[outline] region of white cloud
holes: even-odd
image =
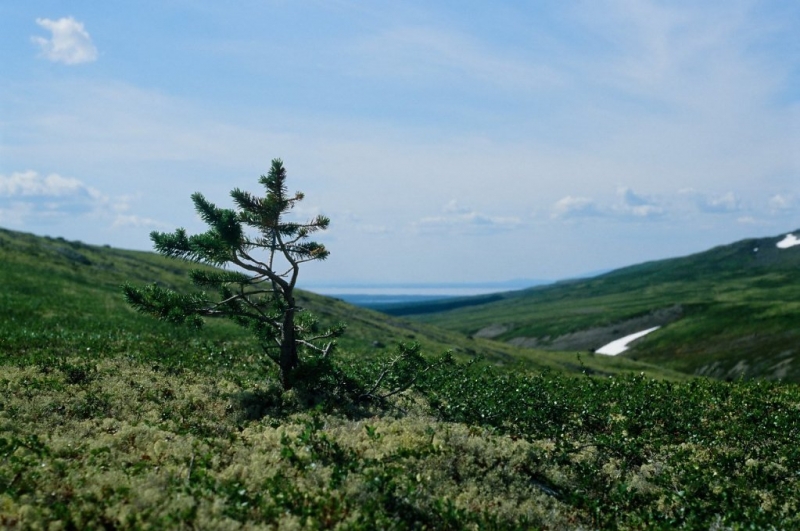
[[[415,229],[425,232],[441,230],[451,230],[482,233],[487,232],[505,231],[517,228],[521,225],[521,220],[517,217],[490,216],[459,205],[456,200],[450,200],[442,209],[443,215],[423,218],[413,224]]]
[[[164,227],[165,224],[154,219],[135,215],[118,214],[115,219],[111,228],[132,227],[140,228],[149,227]]]
[[[735,212],[741,209],[740,201],[733,192],[728,192],[724,194],[702,197],[698,202],[698,206],[701,211],[707,213],[724,213]]]
[[[528,62],[515,58],[505,50],[493,50],[481,42],[461,33],[436,27],[408,26],[389,30],[361,41],[358,52],[368,56],[365,64],[373,66],[380,76],[390,75],[421,80],[431,81],[454,75],[469,77],[479,82],[506,89],[521,90],[532,90],[560,86],[563,82],[561,74],[547,65]]]
[[[775,194],[768,200],[768,205],[770,212],[774,214],[781,213],[791,210],[796,206],[796,201],[794,196],[789,194]]]
[[[566,218],[593,217],[602,216],[602,213],[593,199],[585,197],[567,196],[557,201],[553,206],[551,217],[556,218]]]
[[[665,210],[655,200],[647,196],[639,194],[626,187],[620,187],[617,193],[621,201],[614,206],[614,211],[618,214],[625,216],[632,216],[638,218],[655,218],[665,215]]]
[[[679,190],[679,195],[688,197],[694,202],[696,209],[702,213],[711,214],[719,214],[739,212],[743,210],[742,203],[734,192],[730,191],[722,194],[712,194],[701,192],[691,188]]]
[[[568,195],[553,204],[551,217],[565,219],[596,217],[649,219],[661,217],[665,214],[665,210],[653,199],[637,193],[626,187],[620,187],[617,192],[619,201],[609,207],[600,205],[592,198]]]
[[[32,37],[32,41],[40,47],[42,56],[51,61],[71,65],[95,61],[98,55],[97,50],[83,24],[70,17],[65,17],[57,20],[53,20],[45,18],[37,18],[36,23],[43,28],[50,31],[52,35],[50,39],[38,36]]]
[[[21,172],[15,172],[10,175],[0,175],[0,205],[5,217],[12,217],[18,224],[37,219],[49,219],[92,214],[110,215],[114,209],[122,212],[128,208],[126,201],[112,205],[110,198],[94,188],[75,178],[62,176],[54,172],[45,176],[33,170]]]
[[[613,203],[598,202],[589,197],[568,195],[556,202],[551,209],[551,218],[556,219],[570,219],[596,217],[621,220],[664,219],[668,217],[672,220],[689,219],[698,214],[705,215],[739,214],[737,221],[742,224],[762,224],[760,218],[767,214],[782,215],[793,213],[798,201],[793,194],[774,194],[769,200],[766,208],[749,208],[735,192],[715,193],[702,192],[692,188],[684,188],[672,193],[661,193],[653,196],[639,193],[628,187],[618,187],[617,192],[617,200]]]
[[[83,192],[91,196],[98,195],[97,191],[84,185],[81,181],[73,178],[66,178],[54,173],[44,177],[40,176],[37,172],[29,170],[24,172],[16,172],[8,176],[0,175],[0,197],[24,196],[59,197],[72,195]]]
[[[156,219],[131,212],[131,202],[137,198],[130,196],[119,196],[111,197],[76,178],[62,176],[56,173],[42,175],[32,169],[7,175],[0,174],[0,224],[18,227],[33,231],[56,225],[60,232],[66,227],[85,227],[81,232],[88,230],[99,230],[123,233],[128,229],[163,229],[172,227]]]

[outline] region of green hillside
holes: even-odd
[[[776,246],[781,237],[744,240],[690,256],[646,263],[617,270],[594,278],[570,281],[506,294],[484,303],[478,300],[449,301],[450,308],[442,311],[432,305],[394,308],[391,312],[466,334],[522,346],[554,350],[594,350],[615,339],[655,326],[663,327],[635,343],[621,356],[645,361],[688,373],[723,378],[756,377],[800,382],[800,246],[782,249]]]
[[[383,370],[394,341],[416,339],[433,355],[453,347],[463,360],[483,353],[492,364],[448,361],[429,365],[407,391],[376,402],[347,395],[315,402],[297,388],[284,392],[275,372],[265,368],[248,336],[220,321],[199,332],[167,325],[133,312],[123,303],[119,285],[125,281],[186,287],[186,264],[155,256],[0,230],[0,528],[13,530],[70,529],[398,529],[794,529],[800,527],[800,451],[800,386],[762,381],[721,382],[657,370],[632,360],[526,349],[364,311],[331,299],[304,294],[304,304],[327,319],[350,323],[338,365],[364,389]],[[635,373],[599,378],[579,374]]]
[[[199,332],[166,324],[136,313],[124,302],[120,287],[124,282],[145,284],[154,282],[181,290],[192,289],[187,273],[195,265],[149,253],[94,246],[58,238],[46,238],[0,229],[0,344],[5,362],[19,356],[68,355],[78,354],[92,359],[98,353],[174,360],[179,359],[188,364],[213,367],[222,362],[248,367],[256,365],[260,350],[247,333],[227,321],[210,321],[207,327]],[[683,375],[626,359],[579,359],[575,353],[566,356],[545,351],[526,349],[481,338],[471,339],[460,333],[355,307],[336,299],[301,291],[298,298],[303,307],[317,315],[324,324],[347,323],[347,331],[340,341],[340,354],[346,357],[371,356],[389,352],[399,343],[419,343],[424,354],[433,356],[452,350],[457,358],[470,359],[479,356],[490,362],[539,370],[550,369],[576,374],[586,371],[598,374],[632,372],[676,379]]]

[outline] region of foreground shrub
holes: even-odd
[[[528,375],[501,371],[474,363],[442,370],[426,379],[426,393],[439,419],[493,428],[496,433],[533,441],[549,440],[551,452],[546,461],[530,462],[526,466],[552,471],[552,490],[561,499],[591,515],[593,526],[605,528],[676,527],[699,528],[751,525],[762,529],[800,527],[800,395],[798,386],[758,381],[728,383],[699,379],[679,384],[636,376],[614,379],[572,378],[554,374]]]
[[[8,368],[0,383],[4,391],[0,421],[0,482],[7,487],[0,496],[0,525],[11,528],[141,528],[266,529],[276,525],[283,528],[320,528],[459,529],[474,527],[517,528],[556,522],[572,523],[581,521],[578,513],[537,486],[523,463],[542,451],[532,443],[491,434],[486,430],[459,424],[439,423],[421,414],[398,416],[388,414],[361,420],[334,415],[299,413],[248,420],[239,397],[247,391],[230,381],[186,374],[176,376],[121,361],[105,361],[96,366],[97,379],[72,385],[66,374],[43,373],[39,367]],[[75,408],[89,395],[106,395],[107,406],[87,416]],[[273,393],[263,389],[265,400],[291,401],[293,393]]]
[[[480,529],[673,529],[791,529],[800,527],[800,392],[796,386],[753,382],[722,383],[700,380],[677,384],[638,377],[598,379],[506,372],[477,363],[425,362],[412,347],[384,359],[364,359],[322,371],[329,375],[342,370],[363,391],[389,367],[406,367],[372,392],[385,401],[347,399],[338,407],[308,402],[310,390],[284,391],[276,374],[248,381],[235,366],[217,371],[177,370],[145,360],[68,358],[20,366],[4,365],[0,388],[0,527],[15,529],[63,528],[356,529]],[[398,383],[407,390],[389,396]]]

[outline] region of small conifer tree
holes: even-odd
[[[322,214],[303,224],[285,219],[292,209],[304,196],[299,192],[289,196],[286,185],[286,171],[280,159],[275,159],[267,176],[261,176],[259,181],[266,189],[266,197],[257,197],[239,189],[231,190],[231,196],[236,206],[235,210],[218,208],[198,192],[191,196],[199,215],[210,227],[206,233],[189,236],[182,227],[171,233],[152,232],[150,236],[159,254],[217,267],[217,270],[196,269],[189,272],[193,283],[202,289],[216,291],[216,297],[205,292],[181,294],[154,284],[140,288],[125,284],[123,288],[126,300],[138,310],[167,321],[201,327],[204,317],[225,317],[250,330],[257,338],[266,355],[279,365],[282,386],[285,390],[292,389],[294,375],[301,362],[298,351],[325,358],[330,354],[337,338],[345,330],[342,325],[320,332],[316,328],[316,321],[296,305],[295,290],[301,263],[326,259],[329,253],[323,244],[307,240],[310,235],[328,227],[330,220]]]

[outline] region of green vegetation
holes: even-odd
[[[563,282],[548,286],[503,294],[502,299],[476,305],[469,299],[461,300],[461,307],[432,312],[428,305],[397,307],[388,312],[466,334],[472,334],[518,345],[555,350],[584,351],[595,349],[612,340],[657,325],[663,328],[638,341],[622,356],[688,373],[721,378],[766,378],[800,382],[800,329],[796,325],[800,316],[800,247],[777,249],[778,237],[742,241],[691,256],[648,263],[622,269],[594,278]]]
[[[330,388],[325,400],[300,388],[283,392],[278,368],[266,362],[256,340],[231,322],[213,321],[201,330],[176,327],[140,315],[125,305],[118,288],[126,280],[143,283],[156,279],[165,288],[188,291],[187,265],[158,256],[0,231],[0,527],[14,529],[330,529],[480,529],[800,528],[800,388],[773,382],[692,380],[629,360],[523,349],[356,309],[339,301],[298,292],[302,304],[326,322],[348,321],[334,369],[357,385],[383,398],[368,401]],[[394,359],[398,369],[391,378],[379,378]],[[416,339],[425,358],[414,347],[397,345]],[[470,361],[472,353],[485,355],[485,361]]]
[[[304,224],[285,220],[304,195],[299,192],[289,195],[286,183],[287,175],[281,159],[273,159],[269,174],[258,179],[268,193],[262,198],[236,188],[230,194],[237,206],[236,210],[218,208],[198,192],[191,196],[198,214],[210,226],[207,232],[189,237],[182,228],[172,233],[151,232],[151,238],[161,255],[216,267],[238,267],[238,271],[226,270],[192,269],[189,276],[196,287],[216,290],[216,299],[203,291],[184,294],[152,284],[144,288],[124,285],[125,300],[140,311],[170,322],[201,328],[204,323],[202,317],[225,318],[250,331],[256,338],[265,357],[278,365],[284,390],[290,390],[301,373],[301,365],[324,363],[335,345],[334,339],[345,331],[342,324],[321,332],[313,316],[297,305],[295,291],[301,263],[326,259],[329,254],[324,245],[306,239],[312,234],[327,228],[330,220],[320,215]],[[300,350],[306,355],[301,361]]]
[[[119,290],[124,283],[143,284],[155,282],[161,287],[187,293],[193,290],[189,275],[190,269],[200,267],[150,253],[93,246],[57,238],[45,238],[0,229],[0,334],[4,355],[19,357],[46,350],[59,355],[81,354],[93,358],[97,352],[122,355],[213,370],[220,363],[250,367],[269,364],[254,337],[245,330],[228,321],[212,320],[201,330],[177,327],[137,313],[126,304]],[[451,350],[457,358],[467,360],[479,355],[494,363],[542,370],[547,368],[580,374],[583,369],[575,353],[567,356],[517,347],[479,338],[469,339],[458,333],[411,321],[395,319],[381,313],[353,307],[342,301],[297,290],[298,304],[317,317],[324,328],[346,321],[347,333],[337,340],[341,356],[368,356],[392,351],[400,343],[418,343],[424,353],[440,353]],[[641,372],[655,377],[686,378],[679,373],[631,360],[584,356],[585,368],[598,374]]]
[[[566,378],[555,374],[520,375],[478,365],[439,365],[422,379],[414,392],[385,409],[307,412],[295,392],[281,393],[278,378],[250,380],[233,368],[211,374],[114,357],[89,361],[79,358],[40,359],[37,363],[5,365],[0,380],[0,486],[0,525],[9,528],[202,528],[206,529],[329,528],[459,529],[466,528],[528,529],[749,528],[796,528],[800,523],[800,449],[800,394],[797,387],[766,383],[717,383],[705,380],[676,384],[639,377],[616,379]]]

